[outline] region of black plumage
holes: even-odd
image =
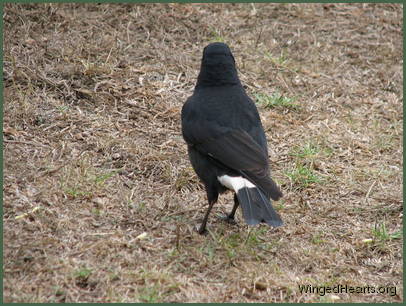
[[[244,220],[251,225],[263,222],[276,227],[284,224],[273,208],[270,199],[277,200],[282,197],[282,193],[269,174],[268,152],[266,138],[256,106],[246,93],[238,77],[234,58],[228,46],[223,43],[212,43],[204,48],[200,71],[193,95],[188,98],[182,109],[182,134],[188,146],[189,158],[194,169],[205,186],[209,203],[209,207],[199,230],[200,234],[204,232],[209,214],[219,195],[229,189],[235,190],[234,207],[228,217],[230,221],[234,219],[235,210],[240,205],[242,209]]]

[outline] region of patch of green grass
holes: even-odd
[[[118,169],[100,173],[101,172],[91,166],[91,162],[88,158],[84,158],[76,161],[71,167],[67,166],[63,168],[64,172],[60,179],[60,187],[67,196],[74,199],[79,198],[90,198],[94,194],[106,187],[105,186],[104,183],[110,178],[121,171]]]
[[[211,38],[210,37],[210,42],[223,42],[224,44],[225,40],[224,37],[220,35],[220,34],[217,30],[213,29],[212,30],[210,34]]]
[[[331,155],[333,151],[331,148],[327,147],[321,146],[312,141],[307,141],[304,145],[298,146],[293,147],[289,154],[291,156],[296,157],[296,164],[294,168],[285,172],[285,175],[293,182],[291,183],[299,185],[304,188],[305,188],[312,184],[317,183],[322,183],[323,177],[318,174],[314,170],[314,164],[317,158],[322,157],[327,157]]]
[[[268,227],[264,226],[256,226],[251,228],[248,232],[243,235],[239,232],[226,235],[225,233],[216,237],[213,236],[214,240],[209,241],[205,246],[200,247],[200,251],[207,259],[209,263],[216,262],[222,259],[227,259],[231,262],[239,257],[249,255],[260,260],[264,257],[263,251],[268,251],[275,246],[275,241],[268,241]]]
[[[382,152],[383,151],[387,151],[392,150],[395,144],[394,143],[394,139],[393,135],[382,134],[378,134],[374,140],[374,147],[378,150]]]
[[[120,280],[120,275],[116,273],[112,272],[109,274],[109,277],[110,281],[116,281]]]
[[[285,201],[284,199],[280,199],[278,202],[274,202],[272,203],[274,206],[276,210],[280,210],[285,208]]]
[[[62,106],[57,106],[57,110],[62,113],[66,113],[69,109],[69,106],[65,105],[60,105]]]
[[[94,182],[95,180],[95,183],[99,184],[103,184],[106,180],[112,177],[118,173],[118,171],[112,171],[110,172],[96,176]]]
[[[92,211],[93,214],[97,216],[101,216],[103,214],[103,210],[95,208],[93,208]]]
[[[321,150],[318,146],[310,142],[309,142],[302,146],[297,146],[292,149],[290,153],[290,155],[296,157],[304,159],[308,158],[312,158],[316,156]]]
[[[137,207],[137,210],[141,212],[145,211],[146,205],[146,203],[144,202],[140,202]]]
[[[92,193],[91,192],[79,190],[77,187],[69,187],[71,188],[67,188],[64,190],[67,195],[72,198],[86,198],[91,197]]]
[[[143,302],[150,303],[155,303],[159,301],[160,299],[160,290],[159,286],[155,285],[151,287],[143,287],[138,290],[139,295],[139,299]]]
[[[200,248],[200,252],[207,258],[209,264],[220,262],[222,260],[227,260],[232,266],[235,261],[244,256],[248,256],[254,260],[263,262],[267,260],[267,255],[269,251],[279,245],[279,241],[269,240],[269,228],[266,226],[256,226],[250,228],[249,231],[242,234],[240,232],[228,234],[229,235],[224,234],[213,241],[212,241],[205,246]]]
[[[212,263],[216,252],[215,247],[210,241],[207,245],[202,247],[202,251],[207,257],[210,263]]]
[[[133,274],[140,280],[138,281],[144,285],[138,288],[138,299],[143,302],[151,303],[162,302],[165,298],[167,296],[179,290],[179,283],[173,280],[173,276],[167,272],[169,271],[152,269],[153,270],[142,268],[139,273]]]
[[[326,242],[323,238],[322,240],[323,235],[322,233],[318,233],[318,234],[313,235],[311,239],[311,241],[312,243],[317,245],[318,244],[322,244]]]
[[[231,261],[236,258],[237,252],[235,249],[227,249],[226,252],[229,259]]]
[[[86,279],[91,275],[92,271],[91,269],[84,267],[76,271],[75,272],[74,274],[75,278],[84,279]]]
[[[261,93],[255,93],[253,94],[255,98],[257,104],[264,106],[266,108],[286,108],[292,110],[299,110],[300,106],[298,104],[292,103],[297,99],[295,98],[291,98],[283,96],[278,92],[276,92],[271,95],[269,95]]]
[[[264,227],[256,227],[251,229],[248,233],[248,235],[245,241],[245,244],[250,247],[257,247],[265,240],[261,237],[267,232],[267,229]]]
[[[228,247],[235,248],[239,246],[241,242],[241,237],[239,233],[233,233],[230,235],[225,237],[223,240]]]
[[[392,233],[391,234],[387,231],[385,222],[383,222],[379,224],[375,224],[373,230],[372,228],[372,233],[376,240],[381,241],[381,242],[395,239],[399,239],[402,237],[402,233],[399,231]]]
[[[215,242],[213,241],[209,242],[206,247],[202,247],[201,249],[207,258],[210,264],[215,260],[221,260],[221,258],[226,259],[231,263],[232,263],[234,259],[238,257],[238,255],[242,251],[240,247],[242,243],[241,237],[239,233],[231,233],[230,235],[218,236]]]
[[[257,226],[253,228],[249,232],[247,237],[245,238],[244,245],[246,247],[246,251],[252,255],[259,260],[262,261],[265,259],[261,256],[266,256],[263,251],[267,252],[273,248],[278,247],[280,240],[269,240],[268,235],[269,237],[269,227],[264,225],[265,226]]]
[[[324,147],[323,150],[324,153],[327,157],[332,155],[333,153],[333,149],[330,147]]]
[[[269,60],[275,64],[280,66],[284,66],[288,63],[288,59],[283,49],[278,57],[269,52],[265,52],[264,54],[265,58],[269,59]]]
[[[323,155],[324,157],[328,157],[333,153],[333,149],[327,146],[317,144],[311,140],[310,140],[301,146],[296,146],[291,149],[289,153],[289,155],[290,155],[299,159],[313,159],[319,155]]]
[[[285,172],[285,175],[291,180],[293,184],[299,185],[304,188],[305,188],[312,184],[319,183],[322,181],[322,178],[310,168],[309,167],[304,165],[299,164],[293,169]]]

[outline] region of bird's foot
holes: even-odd
[[[201,235],[207,235],[208,233],[208,232],[205,227],[202,227],[202,224],[199,224],[195,225],[195,230]]]
[[[223,215],[225,216],[220,216],[220,219],[230,224],[235,225],[238,223],[235,220],[235,218],[228,215]]]

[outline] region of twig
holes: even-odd
[[[262,25],[260,29],[260,31],[257,37],[255,44],[255,49],[257,49],[258,44],[261,38],[262,33],[263,31],[264,25]],[[255,8],[255,7],[253,4],[254,8]]]
[[[365,197],[365,203],[369,202],[368,201],[368,198],[372,190],[372,189],[376,183],[376,179],[371,185],[369,188],[367,193]]]
[[[27,141],[10,140],[4,139],[3,141],[6,143],[23,144],[37,146],[41,146],[45,148],[49,148],[48,147],[40,143],[33,142]]]
[[[79,155],[75,157],[71,159],[70,159],[61,165],[53,169],[52,169],[45,171],[37,176],[36,178],[40,178],[46,175],[51,174],[52,174],[58,171],[65,166],[74,160],[78,159],[86,150],[84,150],[78,154]]]
[[[69,253],[69,254],[66,255],[68,256],[77,256],[96,247],[97,247],[105,243],[104,239],[103,241],[102,239],[101,241],[99,241],[86,248],[84,248],[84,249]]]
[[[45,171],[37,176],[36,178],[40,178],[46,175],[55,173],[68,164],[71,160],[67,161],[69,162],[66,162],[59,166],[53,169]]]
[[[166,215],[166,217],[169,217],[174,215],[178,215],[190,212],[196,211],[197,209],[195,208],[193,209],[191,209],[179,211],[171,213]]]
[[[106,65],[110,57],[112,50],[114,46],[113,44],[112,47],[110,49],[109,53],[105,62],[105,66]]]
[[[295,95],[294,94],[290,88],[287,84],[283,77],[282,78],[279,74],[277,77],[277,78],[282,81],[282,82],[288,90],[291,95]]]
[[[244,242],[244,244],[245,246],[247,242],[253,229],[253,228],[252,226],[249,230],[247,237]]]

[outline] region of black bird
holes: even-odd
[[[228,46],[223,43],[215,42],[210,44],[204,48],[200,71],[193,95],[188,98],[182,109],[182,133],[187,144],[190,161],[195,171],[205,186],[208,198],[209,206],[199,230],[200,235],[205,232],[207,220],[211,210],[219,195],[229,189],[235,192],[233,209],[225,219],[233,223],[236,210],[240,204],[246,224],[253,225],[263,222],[275,227],[281,226],[283,222],[272,206],[269,199],[278,200],[283,194],[269,175],[268,151],[266,138],[256,106],[246,93],[238,77],[234,58]]]

